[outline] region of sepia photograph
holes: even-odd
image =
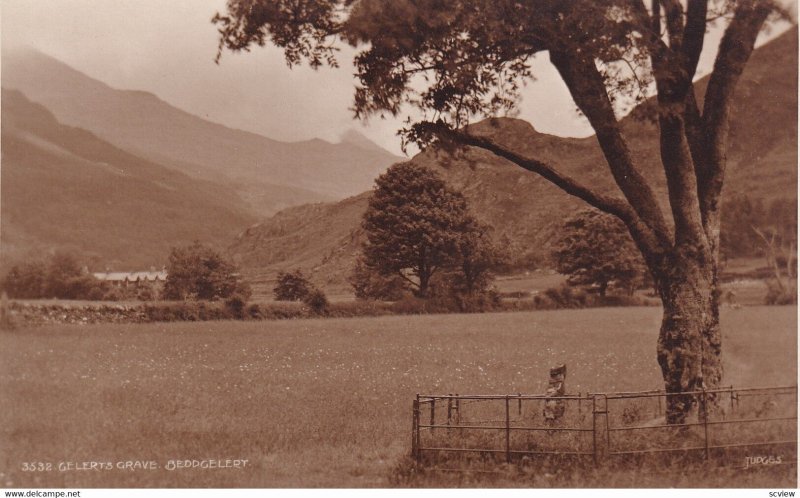
[[[0,39],[0,486],[5,496],[66,498],[217,490],[236,497],[248,490],[430,489],[604,494],[614,490],[747,491],[763,497],[792,497],[798,486],[798,237],[798,12],[793,0],[1,0]]]

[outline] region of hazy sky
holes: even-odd
[[[365,125],[354,121],[349,110],[353,96],[352,56],[342,55],[340,69],[323,68],[315,72],[306,67],[286,68],[281,51],[271,47],[257,48],[251,53],[237,54],[226,52],[218,66],[213,61],[217,45],[216,27],[209,22],[215,12],[224,10],[226,0],[2,0],[0,14],[2,21],[2,42],[5,49],[18,45],[32,46],[115,88],[151,91],[169,103],[192,113],[229,126],[259,133],[278,140],[293,141],[316,137],[336,142],[347,129],[355,128],[393,152],[399,153],[399,139],[394,135],[401,122],[374,118]],[[538,131],[564,136],[586,136],[592,133],[588,124],[577,116],[567,90],[544,57],[534,65],[537,80],[526,89],[519,117],[530,121]],[[706,72],[710,69],[719,34],[711,33],[700,69]]]

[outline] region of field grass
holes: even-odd
[[[411,403],[415,393],[540,393],[545,391],[548,367],[562,361],[568,365],[567,390],[573,392],[653,389],[662,386],[654,352],[661,311],[659,307],[471,315],[394,316],[371,318],[249,322],[218,322],[129,325],[56,326],[0,332],[0,486],[29,487],[360,487],[393,485],[390,475],[410,449]],[[723,310],[725,382],[736,386],[794,384],[797,378],[797,307],[752,307]],[[115,462],[136,460],[157,461],[158,470],[58,470],[59,462]],[[165,469],[168,460],[248,459],[244,469]],[[734,481],[704,469],[697,477],[709,485],[738,485]],[[641,476],[619,477],[619,481],[594,481],[594,485],[637,485]],[[23,472],[25,462],[51,463],[51,471]],[[441,485],[455,484],[442,477]]]

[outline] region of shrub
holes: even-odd
[[[95,286],[90,290],[88,294],[87,299],[93,301],[100,301],[104,300],[106,293],[103,288],[99,286]]]
[[[47,263],[42,261],[28,261],[13,266],[4,277],[2,283],[3,288],[11,298],[20,298],[25,299],[42,297],[47,284]]]
[[[260,320],[265,318],[263,314],[259,305],[257,304],[252,304],[246,308],[246,313],[248,318],[255,320]]]
[[[320,315],[325,313],[329,304],[326,296],[322,290],[314,288],[303,298],[303,302],[309,306],[313,313]]]
[[[251,292],[249,287],[240,277],[234,265],[225,259],[215,250],[209,247],[196,242],[189,246],[173,248],[169,256],[167,267],[167,277],[163,291],[165,299],[178,300],[189,298],[208,300],[214,300],[218,298],[227,298],[235,294],[248,298]]]
[[[156,290],[149,286],[144,286],[139,289],[136,296],[138,300],[143,301],[153,301],[157,298],[157,294]]]
[[[307,316],[307,310],[304,310],[303,307],[296,303],[276,303],[267,305],[260,307],[260,311],[264,319],[289,319],[302,318]]]
[[[276,285],[273,289],[275,299],[279,301],[301,301],[312,291],[313,286],[305,277],[300,269],[295,269],[294,271],[288,272],[279,272]]]
[[[498,293],[494,291],[488,291],[473,295],[459,295],[455,297],[458,304],[459,311],[466,313],[480,313],[494,311],[500,309],[502,305],[500,297]]]
[[[587,306],[593,300],[584,290],[567,285],[563,285],[557,288],[550,288],[544,291],[544,297],[556,308],[582,308]]]
[[[108,301],[119,301],[125,298],[120,289],[112,287],[106,291],[103,297],[103,300]]]
[[[424,314],[430,312],[428,308],[429,303],[428,300],[413,296],[404,296],[403,298],[391,304],[390,308],[391,312],[398,314]]]
[[[246,302],[245,298],[237,294],[232,296],[225,301],[225,308],[231,316],[232,318],[239,319],[243,319],[245,316],[245,310]]]

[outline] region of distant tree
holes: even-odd
[[[44,260],[27,261],[14,265],[5,276],[2,283],[3,288],[11,298],[33,299],[38,298],[76,299],[85,299],[94,300],[103,296],[106,290],[104,284],[93,277],[82,264],[79,257],[69,251],[57,251]]]
[[[584,210],[567,221],[563,227],[561,237],[553,253],[558,272],[568,275],[568,283],[572,285],[597,285],[601,297],[605,297],[608,287],[612,282],[617,286],[632,292],[634,286],[643,281],[644,275],[647,271],[643,261],[624,225],[616,218],[596,210]]]
[[[172,300],[192,299],[207,300],[215,300],[219,298],[227,298],[237,294],[247,300],[251,293],[249,286],[242,280],[234,265],[226,260],[215,250],[198,242],[187,246],[173,248],[169,256],[167,267],[167,276],[163,292],[164,298]]]
[[[92,289],[100,284],[85,268],[77,255],[66,251],[58,251],[51,257],[48,268],[45,297],[53,297],[61,299],[87,299]]]
[[[276,284],[273,290],[275,299],[281,301],[301,301],[308,306],[315,314],[324,314],[327,310],[329,302],[324,292],[315,286],[305,277],[300,269],[296,269],[288,272],[279,272]]]
[[[309,282],[300,269],[286,272],[279,272],[276,284],[273,290],[275,299],[281,301],[302,301],[315,287]]]
[[[46,262],[39,260],[24,262],[14,265],[4,277],[2,283],[2,287],[10,298],[25,299],[41,298],[44,294],[46,286],[47,276],[47,266]]]
[[[466,200],[463,196],[446,185],[443,179],[430,169],[410,162],[394,165],[378,178],[363,219],[367,240],[363,247],[364,264],[384,277],[396,276],[404,280],[417,297],[427,297],[431,278],[438,272],[456,265],[463,234],[475,224],[468,212]]]
[[[493,277],[493,269],[504,266],[509,258],[508,253],[496,245],[491,238],[490,227],[470,218],[457,243],[458,250],[457,269],[454,273],[453,282],[456,290],[464,293],[469,296],[486,291]]]

